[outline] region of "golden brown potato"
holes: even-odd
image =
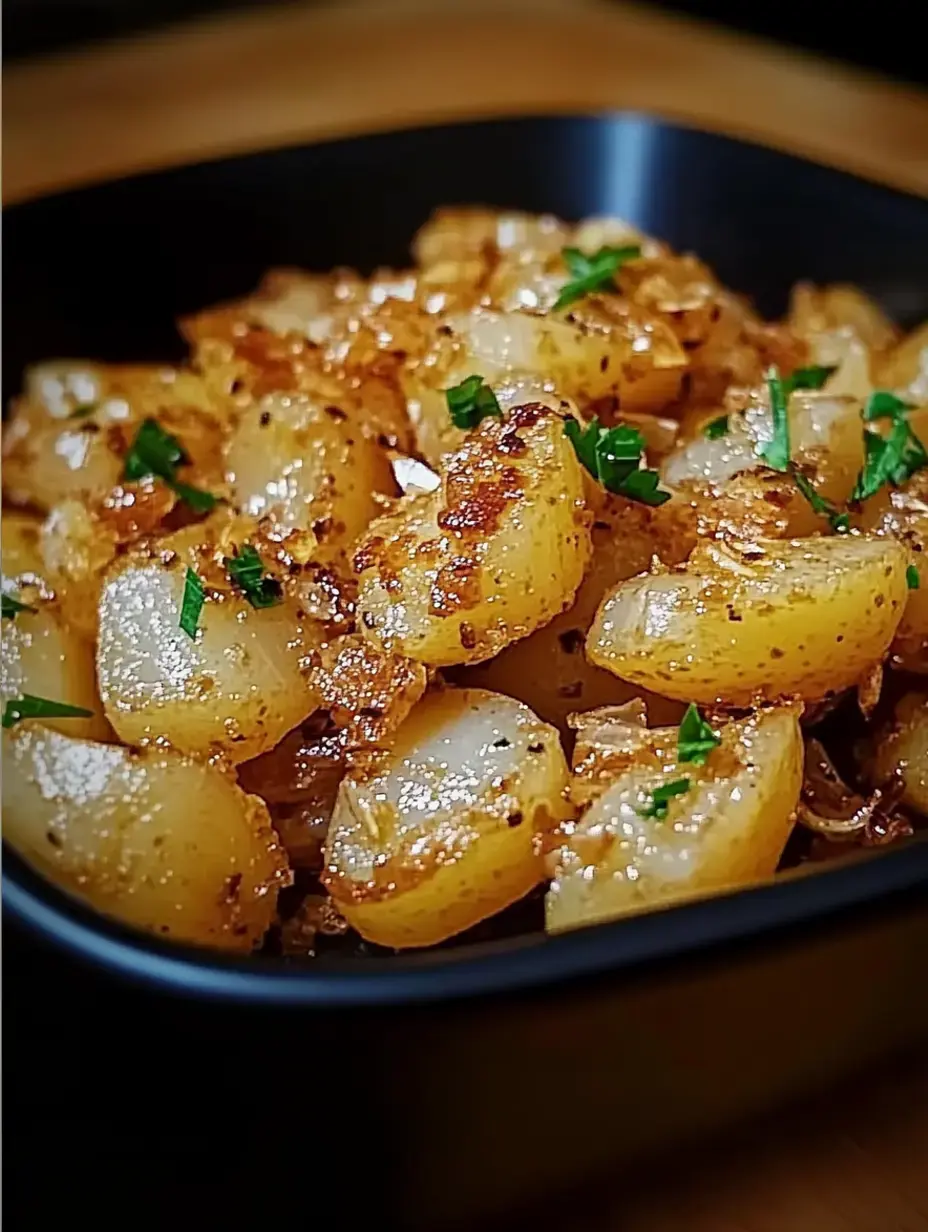
[[[587,297],[560,313],[544,316],[517,312],[499,313],[485,310],[449,315],[446,321],[452,337],[475,371],[490,380],[511,372],[542,374],[562,396],[584,403],[615,395],[624,409],[640,413],[660,410],[675,398],[686,364],[686,355],[668,327],[644,311],[613,295]]]
[[[44,570],[58,597],[62,616],[69,627],[92,643],[97,637],[99,601],[105,571],[117,553],[117,535],[80,500],[67,500],[53,508],[42,525],[39,543]]]
[[[928,406],[928,321],[926,321],[876,361],[876,383],[880,388],[892,390],[909,402],[918,406]]]
[[[914,571],[915,586],[909,590],[904,613],[891,647],[893,665],[912,672],[928,673],[928,471],[922,471],[911,478],[904,487],[897,489],[884,488],[867,502],[861,520],[864,527],[877,533],[893,536],[908,549],[910,569]],[[927,431],[922,434],[922,439],[928,440]]]
[[[556,733],[517,701],[480,690],[448,690],[428,695],[410,714],[376,771],[358,779],[349,774],[341,785],[326,844],[326,884],[341,912],[365,939],[398,948],[431,945],[466,929],[525,895],[543,878],[543,864],[534,839],[568,813],[564,798],[569,772]]]
[[[320,628],[307,618],[296,600],[285,595],[277,605],[256,609],[235,589],[222,560],[254,537],[237,532],[238,523],[220,514],[206,523],[176,533],[119,559],[106,576],[101,599],[97,671],[106,714],[122,740],[135,745],[162,740],[184,752],[207,754],[220,750],[231,762],[245,761],[267,750],[315,709],[319,701],[308,685],[309,654],[321,639]],[[179,624],[188,568],[201,579],[206,595],[194,639]]]
[[[92,643],[71,630],[62,619],[60,606],[45,579],[45,572],[39,551],[40,522],[26,515],[6,512],[2,521],[2,593],[32,608],[3,619],[0,652],[0,700],[2,706],[28,695],[89,710],[92,717],[48,718],[42,723],[59,731],[79,737],[105,740],[111,735],[97,691]]]
[[[883,351],[893,345],[899,337],[899,331],[875,302],[857,287],[840,284],[818,286],[808,283],[798,283],[793,291],[790,306],[789,323],[794,330],[818,349],[814,353],[814,363],[829,364],[836,361],[828,348],[831,341],[843,333],[857,338],[871,351]]]
[[[383,651],[357,633],[331,639],[318,653],[310,678],[310,686],[320,699],[320,704],[343,733],[346,752],[356,754],[368,746],[380,746],[396,730],[425,692],[428,682],[427,670],[422,664]]]
[[[643,717],[606,711],[577,716],[579,728],[571,793],[585,809],[579,819],[564,821],[552,839],[548,865],[552,881],[546,897],[546,928],[559,931],[758,882],[773,874],[794,823],[802,779],[803,747],[799,724],[800,707],[784,706],[716,727],[722,743],[710,752],[704,766],[678,760],[678,728],[646,730]],[[661,805],[660,790],[673,789]]]
[[[559,416],[539,404],[517,409],[506,421],[485,418],[461,450],[447,460],[440,490],[401,502],[395,511],[375,521],[359,542],[353,563],[360,578],[357,609],[364,636],[383,649],[435,667],[482,661],[547,622],[568,605],[580,585],[590,553],[589,519],[585,510],[583,473]]]
[[[822,498],[841,506],[849,498],[865,458],[859,402],[854,399],[800,391],[791,395],[788,406],[791,458]],[[718,436],[706,436],[705,426],[719,417],[720,411],[707,412],[694,435],[679,445],[660,465],[664,485],[687,493],[709,487],[716,493],[724,493],[730,480],[754,471],[770,475],[759,450],[773,437],[773,423],[766,389],[758,391],[746,409],[727,414],[727,431]],[[828,521],[815,511],[790,478],[780,475],[771,479],[777,493],[773,511],[783,522],[783,532],[795,538],[828,531]]]
[[[739,547],[702,541],[681,569],[643,576],[620,584],[600,607],[586,644],[590,660],[623,678],[671,697],[708,704],[722,702],[739,706],[796,695],[810,702],[833,696],[861,680],[883,657],[898,627],[907,598],[907,552],[891,540],[848,535],[817,539],[757,542]]]
[[[323,404],[303,394],[275,394],[266,396],[243,412],[226,447],[225,458],[233,501],[245,515],[269,518],[283,530],[300,529],[313,531],[319,543],[318,559],[336,558],[360,534],[379,511],[378,499],[397,495],[387,455],[342,408],[332,403]]]
[[[3,736],[3,836],[26,861],[65,890],[80,897],[105,914],[172,939],[236,950],[249,950],[260,941],[273,918],[278,888],[290,881],[286,862],[261,800],[240,791],[230,772],[160,749],[138,751],[64,736],[29,721]]]
[[[590,663],[583,652],[586,636],[602,599],[617,583],[647,570],[656,551],[672,545],[663,543],[660,525],[664,508],[654,509],[617,497],[607,497],[596,511],[592,532],[593,551],[589,567],[572,606],[524,640],[515,643],[484,663],[457,669],[454,678],[458,684],[489,689],[516,698],[530,707],[543,721],[555,725],[566,734],[568,716],[576,711],[623,703],[634,697],[645,696],[651,721],[659,724],[677,722],[684,712],[681,703],[654,695]]]
[[[904,695],[896,704],[892,720],[877,731],[861,751],[861,765],[867,779],[873,787],[892,789],[892,783],[898,777],[904,781],[904,790],[900,797],[902,803],[928,817],[928,692],[913,691]]]
[[[463,446],[468,438],[468,431],[455,425],[449,413],[446,391],[460,384],[475,373],[473,361],[466,355],[439,375],[436,371],[422,367],[415,369],[403,379],[409,416],[415,430],[417,451],[435,467]],[[492,390],[504,416],[520,406],[535,404],[569,413],[576,409],[571,402],[552,391],[552,384],[536,374],[514,372],[497,375],[487,383]]]
[[[47,510],[64,500],[102,496],[120,482],[128,452],[142,419],[153,417],[164,430],[178,437],[191,461],[179,477],[221,495],[219,452],[224,425],[224,410],[209,394],[203,382],[192,372],[152,366],[107,365],[57,360],[27,372],[24,395],[14,401],[10,420],[3,428],[3,486],[7,500]]]

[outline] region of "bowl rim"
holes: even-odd
[[[44,879],[11,851],[4,851],[3,909],[33,935],[129,982],[201,1000],[328,1009],[449,1001],[528,991],[590,977],[639,971],[644,967],[762,939],[779,940],[799,925],[818,925],[858,915],[869,908],[894,908],[928,885],[928,832],[923,832],[879,854],[862,850],[833,867],[807,866],[766,883],[550,936],[540,932],[446,949],[410,951],[391,956],[321,957],[304,962],[257,955],[236,955],[161,939],[105,916]]]
[[[637,970],[653,964],[762,938],[776,939],[797,926],[818,924],[872,907],[891,907],[928,884],[928,830],[887,851],[863,853],[835,866],[788,874],[771,882],[552,936],[539,933],[442,949],[412,951],[389,957],[319,958],[303,963],[260,956],[237,956],[167,940],[134,929],[100,913],[53,885],[3,844],[3,913],[40,939],[126,981],[189,998],[237,1003],[322,1008],[367,1007],[455,1000],[539,989],[582,978]],[[443,130],[533,125],[562,121],[599,125],[622,119],[638,119],[663,129],[688,132],[731,146],[763,151],[776,159],[815,167],[830,176],[922,205],[928,220],[928,203],[919,195],[781,148],[644,111],[606,109],[463,118],[309,141],[296,140],[77,184],[13,202],[4,212],[16,215],[45,203],[135,182],[154,182],[166,176],[323,147],[346,147]]]

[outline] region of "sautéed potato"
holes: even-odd
[[[28,371],[3,428],[2,682],[5,839],[37,871],[102,912],[170,939],[233,950],[307,955],[342,943],[395,949],[436,945],[474,929],[542,926],[552,933],[762,882],[795,866],[911,835],[928,814],[928,323],[906,336],[856,287],[797,285],[785,318],[766,322],[703,263],[613,218],[572,225],[551,217],[460,208],[439,210],[414,237],[412,270],[271,271],[254,293],[180,322],[189,356],[178,368],[52,358]]]

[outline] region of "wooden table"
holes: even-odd
[[[327,7],[299,5],[225,16],[155,36],[14,67],[4,74],[4,200],[13,202],[48,189],[142,168],[276,143],[455,117],[628,107],[647,109],[805,154],[928,195],[928,99],[923,93],[700,25],[620,6],[570,0],[384,0]],[[782,1114],[675,1174],[635,1193],[591,1195],[580,1211],[574,1202],[552,1225],[580,1232],[920,1232],[928,1231],[928,1066],[911,1061],[801,1111]]]

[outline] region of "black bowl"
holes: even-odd
[[[321,1167],[345,1210],[363,1184],[384,1223],[472,1219],[636,1158],[643,1151],[798,1093],[928,1033],[928,1006],[921,988],[928,941],[928,843],[917,842],[811,876],[552,939],[534,935],[399,958],[325,959],[297,968],[268,959],[234,960],[141,936],[87,911],[5,854],[7,1025],[23,1060],[8,1083],[7,1100],[63,1121],[74,1178],[103,1150],[169,1214],[198,1177],[216,1213],[238,1226],[265,1209],[312,1217],[323,1197],[307,1184]],[[476,201],[567,216],[614,212],[706,260],[769,315],[780,312],[796,279],[855,282],[905,325],[928,317],[928,203],[773,151],[631,115],[599,118],[541,118],[446,126],[267,152],[99,185],[7,209],[3,364],[7,395],[17,387],[24,365],[52,355],[86,355],[112,360],[172,358],[181,354],[175,317],[249,289],[269,265],[403,264],[413,232],[436,204]],[[145,1108],[115,1111],[123,1091],[138,1092]],[[30,1115],[18,1146],[27,1162],[40,1147],[29,1139]],[[45,1196],[39,1186],[28,1196],[32,1226]],[[89,1106],[82,1092],[89,1072],[96,1097]],[[267,1193],[282,1170],[291,1187]],[[154,1160],[161,1183],[147,1184]]]

